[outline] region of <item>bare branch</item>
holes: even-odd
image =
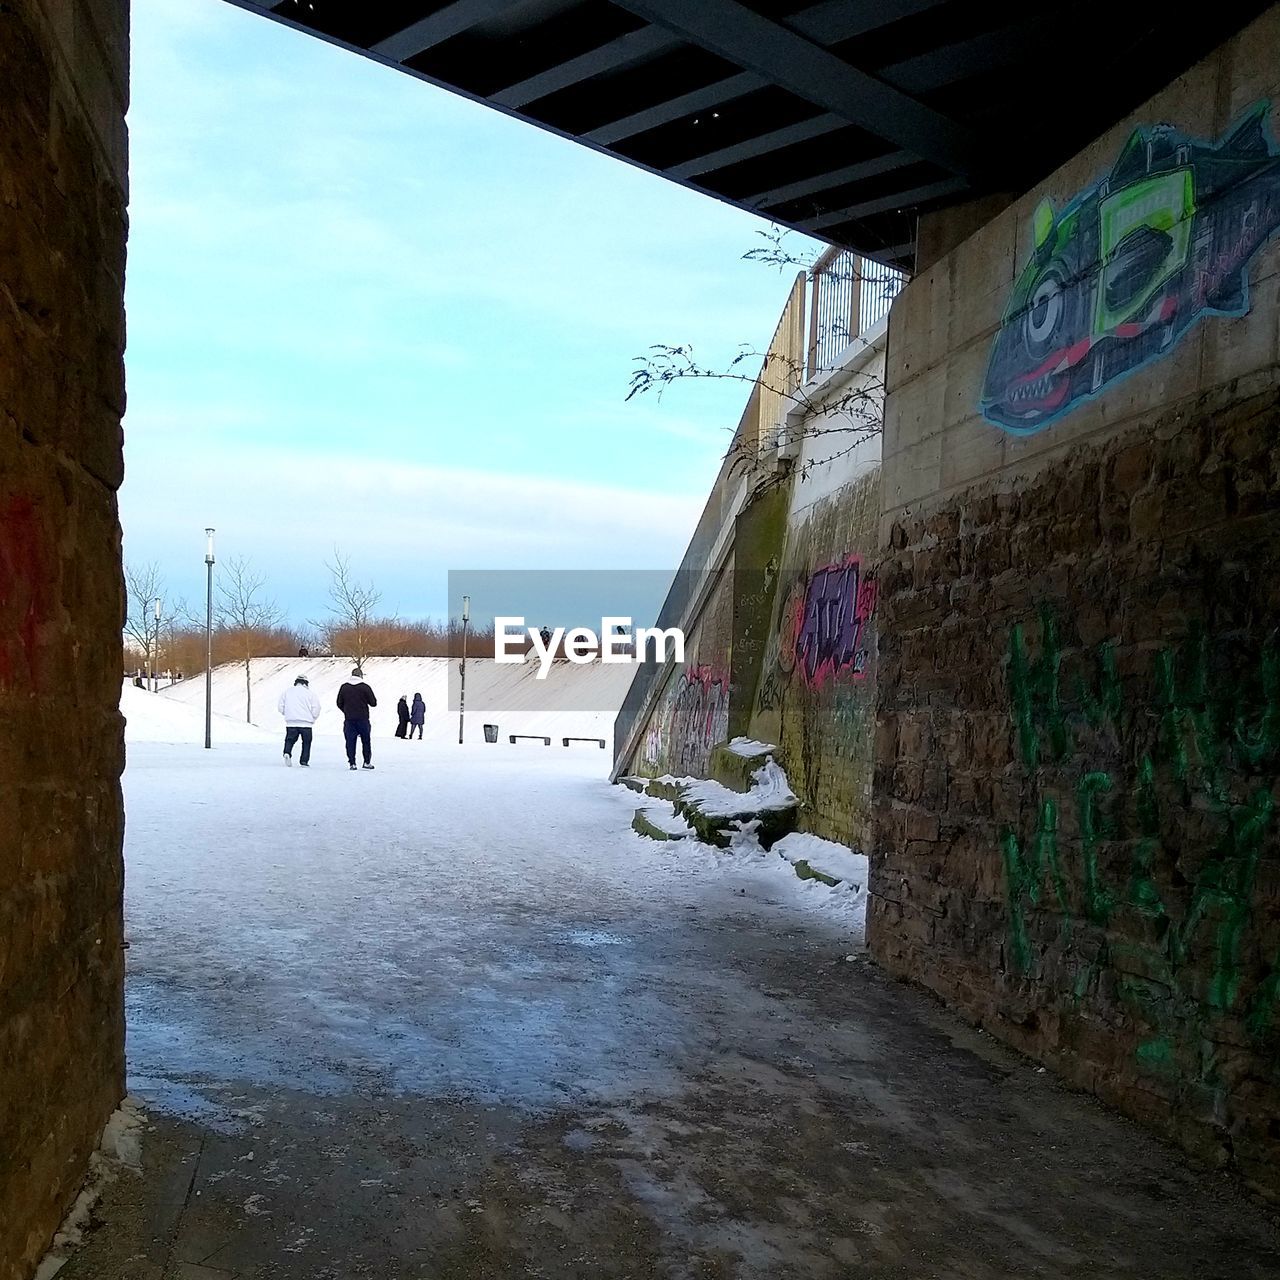
[[[155,615],[155,603],[165,595],[165,585],[158,566],[154,561],[143,565],[127,565],[125,569],[126,603],[126,616],[123,633],[140,654],[145,668],[153,669],[158,643],[158,625]]]
[[[245,668],[246,720],[251,720],[251,662],[253,657],[263,655],[276,647],[273,632],[281,623],[283,614],[276,602],[261,595],[266,579],[254,571],[250,563],[242,558],[233,558],[225,565],[217,583],[216,616],[221,638],[230,640]]]
[[[756,470],[761,443],[779,445],[798,433],[811,442],[825,436],[837,437],[825,453],[807,447],[804,460],[796,467],[772,467],[757,483],[764,489],[791,473],[803,476],[850,454],[883,430],[884,380],[865,370],[836,386],[831,376],[848,367],[851,355],[867,345],[857,326],[883,314],[886,306],[905,281],[903,274],[867,261],[851,251],[791,252],[787,231],[775,226],[757,233],[764,243],[745,252],[743,258],[781,269],[802,267],[807,276],[806,324],[801,324],[802,355],[797,354],[795,337],[762,351],[744,344],[725,364],[708,365],[699,360],[690,344],[656,344],[636,360],[625,400],[649,393],[659,400],[677,381],[708,380],[738,382],[763,395],[759,414],[776,415],[781,401],[781,421],[759,421],[744,433],[736,433],[725,456],[733,466]],[[784,312],[781,327],[794,312]]]
[[[335,548],[333,563],[325,562],[331,578],[329,592],[331,621],[314,624],[322,633],[331,652],[348,656],[359,666],[372,654],[376,625],[379,621],[375,612],[382,596],[372,583],[360,582],[355,576],[348,558]]]

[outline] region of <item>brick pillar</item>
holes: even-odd
[[[0,1280],[27,1280],[78,1190],[98,1134],[124,1091],[122,916],[122,723],[118,712],[123,596],[116,490],[122,478],[127,38],[127,0],[8,0],[0,6],[0,362]]]

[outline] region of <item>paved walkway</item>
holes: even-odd
[[[257,757],[224,754],[192,788],[183,749],[133,753],[128,780],[132,1086],[150,1103],[142,1177],[124,1174],[109,1188],[88,1241],[59,1280],[454,1280],[502,1277],[838,1278],[1062,1277],[1224,1280],[1276,1277],[1280,1238],[1273,1218],[1223,1177],[1189,1167],[1178,1154],[955,1020],[849,953],[848,927],[761,864],[641,841],[626,831],[627,798],[579,771],[488,766],[450,775],[419,757],[389,757],[378,774],[270,772]],[[359,840],[341,826],[351,811],[362,814]],[[283,834],[258,839],[267,812]]]

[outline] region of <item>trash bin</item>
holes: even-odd
[[[484,724],[483,728],[485,741],[488,743],[496,743],[498,740],[499,726],[495,724]]]

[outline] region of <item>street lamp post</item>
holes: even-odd
[[[213,603],[213,570],[215,562],[214,549],[214,528],[206,528],[207,546],[205,561],[207,568],[206,654],[206,671],[205,748],[209,749],[211,745],[212,697],[212,625]]]
[[[158,596],[154,602],[154,616],[155,624],[154,637],[151,649],[151,684],[153,693],[158,691],[158,649],[160,637],[161,606],[161,600]]]
[[[464,720],[467,638],[469,618],[469,596],[464,595],[462,606],[462,652],[460,666],[460,687],[458,745],[463,744]]]

